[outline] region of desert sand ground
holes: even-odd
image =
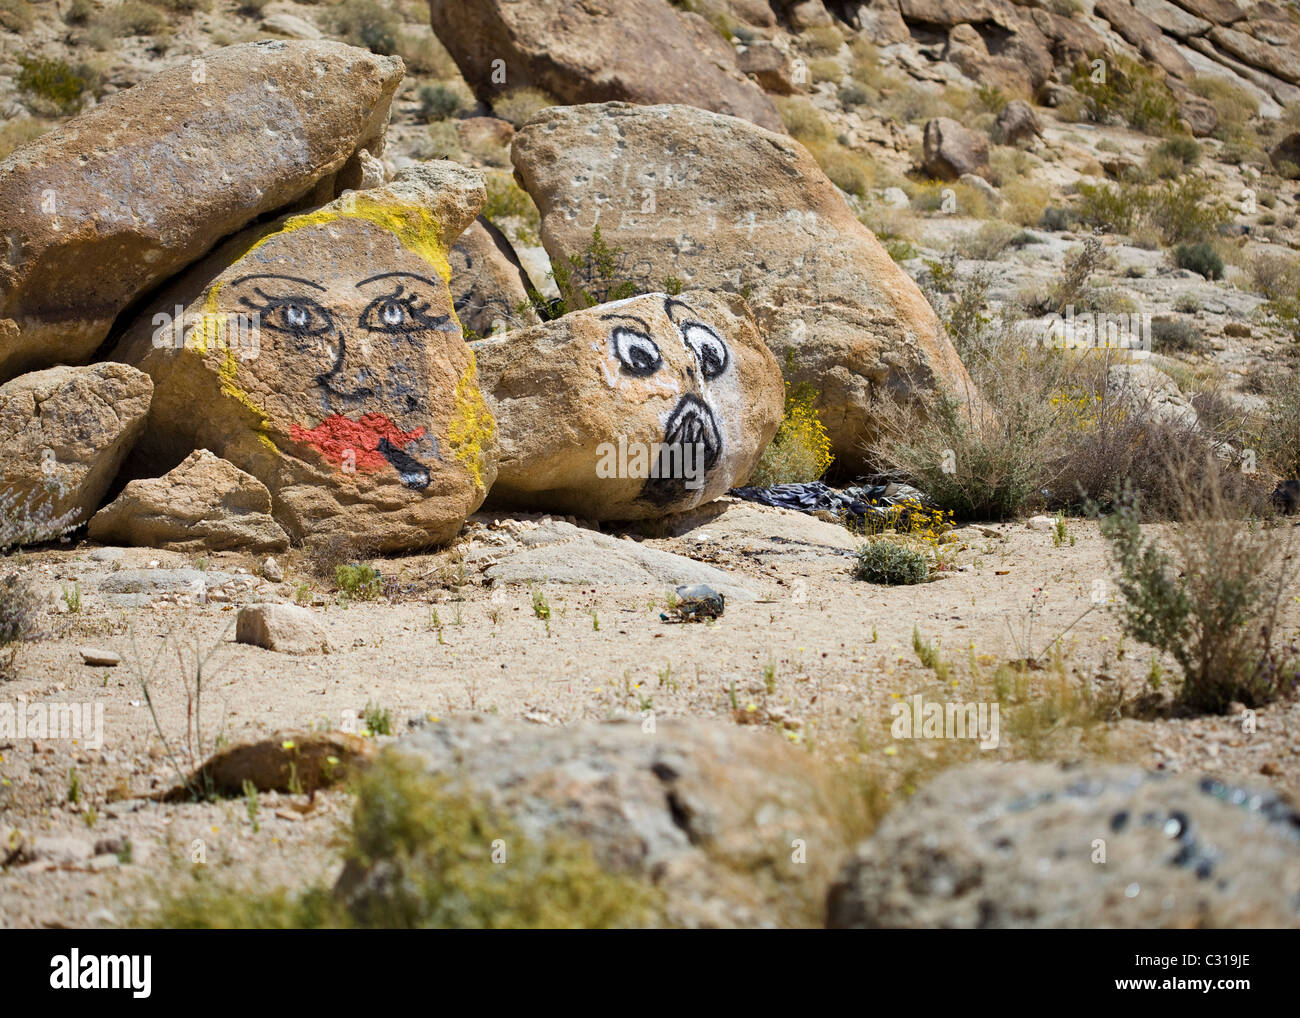
[[[1154,652],[1124,639],[1111,609],[1094,603],[1094,591],[1114,592],[1105,544],[1091,520],[1068,520],[1066,540],[1022,523],[958,527],[946,546],[953,567],[935,581],[908,587],[880,587],[851,577],[853,537],[838,525],[785,511],[725,500],[672,535],[639,541],[724,569],[757,597],[729,600],[723,617],[706,625],[663,622],[669,585],[486,584],[474,560],[500,516],[480,513],[457,545],[434,554],[377,561],[395,596],[342,604],[331,584],[310,578],[304,556],[289,555],[282,584],[261,579],[257,560],[234,554],[192,556],[138,549],[104,551],[84,542],[25,553],[18,568],[51,591],[45,639],[24,647],[0,693],[4,701],[102,703],[103,746],[54,739],[0,740],[0,832],[76,842],[62,860],[58,848],[0,875],[0,913],[9,927],[112,926],[142,921],[156,890],[197,858],[260,884],[296,885],[335,866],[329,847],[349,809],[346,791],[261,795],[256,824],[239,798],[201,804],[157,802],[149,798],[177,783],[159,730],[185,760],[186,696],[175,647],[198,647],[209,661],[200,715],[204,750],[294,730],[347,728],[371,706],[390,712],[395,736],[414,718],[438,719],[482,710],[547,726],[652,711],[657,718],[695,716],[767,725],[817,756],[883,769],[915,766],[918,758],[889,749],[890,704],[919,691],[931,699],[988,702],[996,663],[1040,655],[1028,699],[1066,704],[1090,691],[1100,722],[1082,726],[1075,715],[1022,730],[1005,714],[997,748],[916,746],[934,764],[984,755],[1068,760],[1093,755],[1160,768],[1238,777],[1294,794],[1300,787],[1300,707],[1288,702],[1258,711],[1254,733],[1235,715],[1181,719],[1159,704],[1142,710]],[[233,642],[238,603],[297,598],[311,603],[336,651],[297,658]],[[114,607],[99,590],[119,570],[197,567],[246,580],[235,600]],[[912,644],[914,630],[937,644],[950,669],[944,682],[921,664]],[[157,728],[139,682],[164,642],[165,656],[152,685]],[[124,659],[114,667],[86,665],[80,651],[87,646],[114,650]],[[539,593],[550,607],[549,621],[533,611]],[[78,610],[70,611],[63,589],[80,594]],[[1291,602],[1287,631],[1300,615]],[[78,802],[69,802],[74,771]]]

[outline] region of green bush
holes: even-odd
[[[25,0],[0,0],[0,26],[9,32],[20,33],[30,31],[34,25],[34,10],[31,4]]]
[[[1218,140],[1250,150],[1258,149],[1258,138],[1251,125],[1252,119],[1258,115],[1259,105],[1257,100],[1244,89],[1221,77],[1198,75],[1191,80],[1190,87],[1194,93],[1209,100],[1215,109],[1218,122],[1213,134]]]
[[[1049,206],[1044,209],[1039,224],[1040,228],[1052,232],[1068,232],[1072,226],[1073,218],[1069,210],[1058,206]]]
[[[1189,495],[1182,523],[1174,524],[1163,539],[1143,534],[1137,500],[1129,493],[1118,498],[1113,515],[1101,519],[1101,528],[1118,570],[1121,625],[1127,635],[1174,657],[1182,673],[1176,701],[1192,711],[1222,712],[1234,701],[1250,707],[1262,706],[1297,688],[1296,649],[1278,646],[1276,626],[1295,572],[1288,549],[1290,542],[1271,529],[1228,518],[1213,492],[1202,488]]]
[[[879,584],[898,585],[909,585],[923,582],[929,577],[929,558],[924,552],[888,538],[878,538],[860,547],[856,553],[854,575],[857,579]]]
[[[1178,103],[1161,76],[1151,68],[1124,57],[1114,57],[1108,62],[1103,80],[1094,82],[1091,67],[1082,63],[1073,74],[1071,83],[1084,99],[1090,119],[1100,123],[1119,120],[1136,130],[1159,134],[1176,129],[1178,122]]]
[[[464,106],[465,100],[458,90],[440,83],[438,84],[427,84],[421,87],[418,94],[420,100],[416,118],[425,123],[450,119]]]
[[[1174,249],[1174,261],[1178,268],[1193,271],[1208,279],[1215,280],[1223,278],[1224,266],[1222,259],[1211,245],[1206,242],[1188,245],[1180,245]]]
[[[1201,155],[1201,146],[1194,138],[1186,135],[1176,135],[1161,142],[1155,149],[1156,153],[1176,160],[1184,166],[1194,166],[1199,162]]]
[[[379,572],[372,566],[368,564],[347,563],[338,565],[335,571],[335,580],[341,594],[348,600],[373,600],[381,594],[381,578]]]
[[[400,16],[391,8],[374,0],[341,0],[330,13],[328,19],[334,32],[350,44],[368,49],[383,56],[397,53],[399,32],[402,26]]]
[[[1190,176],[1177,181],[1166,181],[1152,187],[1131,183],[1079,185],[1075,212],[1085,225],[1111,232],[1130,234],[1140,227],[1147,226],[1157,231],[1166,244],[1189,243],[1204,241],[1215,234],[1219,226],[1231,219],[1231,212],[1224,202],[1213,199],[1211,182],[1204,178]]]
[[[18,60],[19,70],[16,82],[19,89],[25,94],[49,104],[60,113],[65,115],[75,112],[81,105],[89,83],[62,59],[20,56]]]
[[[871,447],[872,457],[886,469],[897,471],[929,495],[936,506],[961,520],[1013,518],[1041,500],[1040,489],[1052,480],[1049,464],[1066,409],[1051,400],[1051,385],[1037,376],[1031,362],[1056,355],[1056,351],[1026,351],[1022,348],[1009,356],[1001,374],[982,375],[977,384],[988,383],[982,396],[999,408],[994,414],[973,394],[939,393],[908,402],[881,396],[874,408],[879,433]]]
[[[1215,235],[1219,227],[1231,219],[1231,211],[1226,204],[1214,197],[1214,185],[1210,180],[1200,177],[1187,177],[1180,181],[1169,181],[1155,187],[1150,194],[1149,205],[1145,213],[1147,221],[1160,232],[1166,244],[1193,243],[1205,240]]]
[[[1254,288],[1268,299],[1263,306],[1265,312],[1276,318],[1280,325],[1290,331],[1294,340],[1300,343],[1300,261],[1290,255],[1261,255],[1252,262],[1252,272]]]
[[[824,173],[840,190],[864,199],[876,181],[874,166],[869,159],[834,140],[828,141],[810,140],[806,146]]]
[[[1161,316],[1151,320],[1151,338],[1153,350],[1160,353],[1179,352],[1203,352],[1205,348],[1204,340],[1200,331],[1194,324],[1183,319]]]
[[[784,125],[791,136],[806,146],[816,142],[832,142],[834,138],[830,125],[821,111],[816,108],[807,98],[797,97],[777,98],[776,103]]]
[[[1075,212],[1085,225],[1109,232],[1128,233],[1133,230],[1142,211],[1145,193],[1122,185],[1084,183],[1078,186],[1079,199],[1075,206]]]
[[[1012,224],[996,220],[992,220],[982,224],[976,231],[961,238],[958,242],[959,253],[966,258],[975,260],[994,261],[1016,240],[1020,233]]]
[[[127,2],[103,12],[103,22],[117,37],[130,36],[146,37],[163,34],[169,30],[168,20],[166,15],[156,7],[134,0],[127,0]]]

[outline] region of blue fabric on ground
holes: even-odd
[[[732,489],[730,495],[760,504],[808,513],[827,511],[853,520],[860,525],[869,517],[883,519],[890,515],[891,509],[910,500],[926,507],[932,505],[927,496],[916,488],[896,482],[856,485],[837,490],[819,481],[812,482],[779,484],[769,487],[744,487]]]

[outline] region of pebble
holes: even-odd
[[[282,582],[284,578],[284,573],[282,568],[274,557],[267,557],[262,564],[261,569],[264,577],[272,582]]]
[[[92,647],[80,647],[79,652],[85,665],[113,667],[119,665],[122,661],[120,654],[110,650]]]

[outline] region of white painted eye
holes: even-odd
[[[634,376],[643,377],[654,374],[662,365],[662,358],[658,346],[649,335],[624,327],[617,327],[612,331],[611,340],[615,355],[625,371]]]
[[[285,315],[286,319],[289,325],[295,328],[301,328],[305,327],[310,317],[308,312],[302,307],[295,305],[290,305],[286,308]]]
[[[729,352],[725,343],[711,327],[694,321],[683,323],[681,330],[686,343],[695,355],[705,379],[713,379],[720,375],[727,369],[729,362]]]
[[[399,304],[393,303],[386,304],[381,313],[381,317],[384,323],[391,326],[401,325],[405,319],[405,314],[403,309]]]

